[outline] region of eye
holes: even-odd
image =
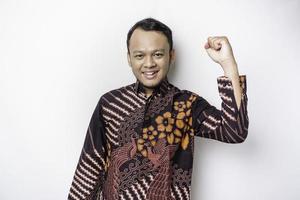
[[[138,54],[134,56],[135,58],[140,59],[144,56],[142,54]]]
[[[155,53],[155,57],[161,57],[165,54],[160,53]]]

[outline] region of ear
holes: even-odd
[[[132,67],[131,62],[131,60],[129,52],[127,52],[127,58],[128,64],[131,68]]]
[[[172,49],[170,52],[170,64],[173,65],[175,61],[176,56],[175,51],[175,49]]]

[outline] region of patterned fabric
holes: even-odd
[[[189,200],[191,193],[191,183],[194,148],[194,136],[198,136],[212,139],[227,143],[241,143],[246,139],[248,131],[247,98],[246,91],[246,76],[242,74],[239,78],[242,89],[242,100],[239,110],[234,97],[232,81],[224,75],[217,78],[219,92],[222,102],[220,110],[210,104],[202,97],[187,90],[181,90],[169,83],[167,78],[156,88],[151,96],[147,98],[144,90],[139,81],[121,88],[113,90],[102,95],[98,102],[89,124],[83,147],[68,196],[68,200],[128,200]]]

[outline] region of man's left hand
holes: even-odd
[[[204,47],[206,51],[212,60],[221,65],[225,73],[233,70],[236,71],[236,64],[237,66],[233,53],[232,48],[226,36],[217,36],[215,37],[208,37],[207,41]]]

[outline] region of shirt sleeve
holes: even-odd
[[[83,146],[73,179],[69,192],[68,196],[68,200],[87,200],[98,199],[98,197],[102,196],[103,181],[106,174],[106,160],[107,154],[106,147],[106,143],[104,131],[104,121],[102,117],[101,112],[100,100],[99,100],[90,120],[89,126],[88,126]]]
[[[240,85],[242,89],[242,95],[240,107],[238,110],[235,98],[231,79],[225,76],[221,76],[217,78],[218,88],[220,97],[222,101],[221,106],[221,110],[219,110],[215,107],[211,105],[203,98],[197,95],[195,100],[192,105],[192,109],[193,125],[195,131],[195,135],[198,136],[212,139],[227,143],[239,143],[243,142],[246,138],[248,133],[248,129],[249,121],[247,111],[247,104],[248,100],[246,92],[247,92],[246,81],[246,75],[240,75],[239,77]]]

